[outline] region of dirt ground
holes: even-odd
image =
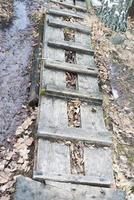
[[[11,1],[0,1],[0,6],[3,6],[3,2],[5,6],[7,13],[11,13],[9,18],[8,15],[5,23],[5,21],[0,22],[2,25],[0,31],[0,40],[1,44],[0,53],[0,61],[1,65],[0,70],[0,83],[1,87],[0,94],[0,161],[0,200],[7,200],[12,199],[12,195],[15,190],[14,186],[15,180],[17,175],[22,174],[31,177],[32,175],[33,163],[34,141],[34,134],[36,119],[37,108],[30,108],[28,105],[30,82],[30,72],[32,64],[34,50],[38,43],[39,35],[39,25],[44,9],[45,1],[41,0],[36,0],[32,1],[26,0],[23,1],[19,0],[13,0],[13,7],[8,7]],[[9,21],[10,16],[13,20]],[[3,16],[5,14],[2,12]]]
[[[92,26],[92,37],[93,47],[95,50],[95,57],[96,63],[99,69],[99,84],[101,89],[103,93],[103,105],[105,121],[108,129],[112,132],[113,136],[113,164],[115,179],[115,183],[117,187],[126,191],[127,199],[134,200],[134,146],[133,148],[134,140],[134,77],[133,79],[134,74],[134,21],[130,19],[128,21],[128,28],[126,33],[119,33],[112,31],[104,26],[104,25],[94,13],[92,9],[91,15],[87,20],[88,25]]]
[[[7,25],[11,20],[13,16],[13,0],[0,0],[0,24],[5,25]]]

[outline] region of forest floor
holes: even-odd
[[[94,11],[91,11],[91,16],[87,18],[87,22],[92,28],[92,43],[95,50],[95,57],[96,63],[99,69],[99,84],[103,93],[103,105],[105,121],[108,129],[112,132],[113,136],[113,165],[115,178],[117,187],[126,191],[127,195],[127,199],[131,200],[134,199],[134,146],[133,148],[134,140],[134,81],[133,77],[134,75],[134,21],[130,19],[128,21],[128,30],[124,33],[119,33],[115,32],[110,29],[105,27],[98,17],[95,15]]]
[[[30,82],[30,73],[33,60],[33,54],[34,50],[38,44],[39,38],[39,27],[40,21],[43,15],[43,11],[45,6],[44,0],[26,0],[22,1],[18,0],[10,1],[2,0],[0,3],[0,24],[2,25],[0,31],[0,40],[1,44],[0,51],[0,61],[1,65],[0,70],[0,83],[1,87],[0,96],[0,165],[0,200],[7,200],[12,199],[12,194],[15,190],[14,185],[17,175],[21,174],[32,178],[33,163],[34,141],[34,134],[36,119],[37,108],[32,109],[28,106]]]
[[[7,25],[11,20],[13,16],[13,0],[0,0],[0,24],[5,25]]]
[[[10,82],[10,86],[5,93],[6,84],[2,86],[1,93],[4,100],[5,109],[0,109],[5,113],[0,113],[2,124],[0,136],[1,145],[0,146],[0,196],[1,200],[7,200],[12,199],[12,194],[15,190],[14,185],[17,176],[21,174],[32,177],[34,141],[34,130],[36,122],[37,108],[32,109],[27,106],[28,102],[28,89],[30,84],[29,71],[33,54],[34,46],[35,48],[39,35],[37,29],[39,23],[45,6],[44,0],[23,1],[15,0],[12,8],[12,1],[8,1],[4,1],[8,9],[6,9],[6,14],[3,19],[1,15],[3,7],[0,7],[0,19],[7,23],[8,23],[12,17],[12,23],[10,22],[8,27],[1,30],[0,37],[2,43],[2,47],[0,50],[2,60],[0,60],[3,66],[2,75],[2,82],[7,81],[6,76]],[[97,65],[99,68],[99,74],[100,86],[102,90],[104,99],[103,104],[105,119],[108,128],[113,134],[113,164],[115,175],[116,185],[127,192],[127,199],[132,200],[134,197],[134,186],[132,185],[133,179],[134,160],[133,141],[133,137],[134,129],[133,125],[134,113],[134,101],[133,103],[134,89],[133,87],[134,83],[133,77],[134,73],[134,59],[133,55],[134,51],[134,22],[129,19],[129,25],[126,33],[116,33],[105,27],[95,15],[93,12],[87,20],[88,24],[92,27],[92,40],[95,51],[95,57]],[[14,76],[14,70],[8,69],[8,65],[12,63],[16,71],[20,70],[16,67],[20,66],[20,55],[23,54],[22,58],[25,62],[21,66],[21,71]],[[6,103],[10,100],[11,97],[14,97],[12,103],[7,105]],[[13,126],[9,126],[13,117],[14,121]],[[18,108],[14,110],[14,101]],[[20,16],[17,12],[18,8],[22,15]],[[23,92],[19,89],[23,87]],[[17,103],[16,103],[18,99],[22,99]],[[4,106],[0,103],[0,108]],[[7,120],[2,121],[3,117]]]

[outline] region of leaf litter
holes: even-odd
[[[127,200],[131,200],[134,199],[133,188],[134,184],[134,150],[133,146],[134,138],[134,128],[133,123],[134,115],[134,111],[129,108],[132,98],[132,94],[130,97],[127,95],[131,93],[131,78],[127,78],[128,69],[133,72],[134,61],[133,57],[134,37],[133,31],[134,27],[134,22],[128,18],[129,24],[128,29],[126,33],[122,33],[125,40],[123,44],[117,45],[113,44],[111,38],[115,37],[117,33],[105,27],[95,15],[93,10],[90,17],[86,19],[89,26],[92,27],[92,43],[94,47],[95,51],[95,56],[96,64],[99,70],[99,84],[102,90],[103,94],[103,106],[105,121],[108,129],[113,131],[113,166],[115,179],[117,188],[123,189],[126,193]],[[115,100],[112,89],[111,76],[111,71],[110,64],[111,60],[120,63],[122,67],[118,73],[119,77],[117,75],[115,80],[121,80],[124,84],[121,85],[120,89],[123,93],[125,89],[127,92],[124,96],[125,101],[119,97],[119,101]],[[125,72],[125,76],[122,76],[123,68],[124,65],[127,66],[127,70],[123,72]],[[129,87],[126,89],[126,85]],[[117,74],[112,74],[115,76]]]
[[[72,174],[83,174],[85,173],[84,168],[84,151],[83,142],[69,142],[70,155],[71,171]],[[81,124],[80,108],[81,102],[79,99],[74,99],[76,100],[69,100],[67,103],[67,109],[68,121],[68,125],[69,127],[80,128]],[[69,89],[77,90],[77,74],[70,72],[66,72],[66,87]],[[76,63],[76,52],[70,51],[66,51],[65,54],[65,61],[69,63]],[[75,32],[70,30],[71,29],[65,29],[64,32],[64,40],[67,41],[75,41]]]
[[[0,197],[3,199],[9,199],[11,193],[14,192],[14,186],[13,188],[16,178],[17,174],[27,174],[31,173],[30,171],[33,164],[33,162],[31,159],[31,155],[32,151],[31,151],[33,144],[34,141],[32,133],[33,125],[35,122],[37,113],[37,109],[35,109],[31,114],[22,124],[22,125],[17,128],[14,138],[8,140],[11,147],[7,148],[5,146],[1,146],[0,149]],[[6,194],[8,193],[9,195]]]

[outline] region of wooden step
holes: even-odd
[[[63,200],[90,200],[125,200],[125,193],[120,190],[107,188],[97,187],[87,186],[75,184],[65,183],[55,182],[49,181],[45,181],[45,184],[41,182],[35,181],[29,178],[27,178],[23,176],[18,176],[17,178],[15,194],[14,195],[14,200]]]
[[[65,10],[61,9],[63,10],[55,9],[48,9],[47,12],[47,14],[49,14],[62,17],[69,17],[81,19],[81,20],[85,18],[84,17],[82,14],[80,14],[73,12]]]
[[[58,20],[54,19],[56,20],[48,19],[47,23],[49,24],[47,25],[57,28],[67,28],[72,29],[79,32],[86,34],[89,34],[87,35],[91,34],[91,31],[89,27],[82,25],[72,23],[64,21],[65,22]]]
[[[44,172],[44,176],[41,172],[35,171],[33,176],[33,180],[34,179],[38,181],[46,181],[44,180],[51,181],[55,181],[67,183],[83,184],[85,185],[105,187],[110,187],[112,183],[108,181],[102,180],[99,179],[99,177],[95,177],[93,178],[92,176],[84,177],[79,175],[78,178],[76,175],[66,176],[68,175],[61,176],[61,174],[57,175],[51,174],[53,175],[45,175],[45,174]]]
[[[89,102],[95,105],[102,105],[102,98],[101,94],[89,94],[84,92],[80,92],[77,90],[70,90],[64,89],[66,90],[58,89],[57,87],[49,85],[47,85],[45,89],[45,95],[50,96],[57,97],[65,99],[74,99],[78,98],[83,101]]]
[[[86,9],[88,8],[75,5],[72,5],[67,3],[54,0],[52,0],[49,2],[55,3],[55,4],[63,6],[67,8],[74,9],[78,11],[85,12],[88,10]]]
[[[110,187],[113,183],[114,182],[113,177],[112,162],[111,155],[111,151],[108,147],[106,148],[87,146],[83,146],[83,154],[84,170],[82,174],[77,173],[73,174],[71,172],[72,168],[73,167],[69,164],[72,163],[72,158],[70,154],[70,142],[69,145],[65,141],[55,142],[57,141],[39,139],[38,142],[37,156],[37,160],[35,164],[35,169],[34,173],[33,178],[40,181],[45,180],[49,180],[70,183],[83,184],[87,185],[96,186]]]
[[[97,77],[98,74],[96,73],[98,72],[97,69],[94,69],[87,66],[86,68],[84,65],[84,67],[81,65],[68,63],[64,62],[64,63],[56,61],[49,60],[45,60],[45,68],[60,70],[62,71],[73,72],[80,74],[82,74],[89,75],[93,77]]]
[[[76,52],[85,54],[93,56],[94,55],[94,51],[89,48],[89,46],[84,46],[79,43],[74,42],[70,41],[58,41],[50,40],[47,42],[48,46],[55,48],[57,48],[67,50],[76,51]]]
[[[39,111],[38,123],[38,127],[37,136],[39,137],[60,139],[71,140],[79,141],[83,141],[100,146],[110,146],[112,142],[111,135],[106,129],[103,117],[103,112],[101,106],[96,106],[83,103],[80,106],[80,127],[77,128],[73,127],[69,127],[68,122],[68,117],[67,113],[68,111],[67,104],[67,100],[65,99],[61,99],[53,97],[49,97],[45,96],[47,97],[41,97]]]
[[[92,129],[74,128],[65,128],[43,127],[39,127],[37,134],[37,137],[40,138],[52,138],[58,140],[58,139],[63,140],[80,141],[87,142],[87,143],[99,146],[111,146],[112,144],[111,134],[107,131],[96,131]]]

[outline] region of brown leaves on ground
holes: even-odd
[[[73,63],[76,64],[76,52],[72,51],[67,51],[66,49],[65,54],[65,62],[69,63]]]
[[[19,174],[25,174],[29,173],[30,170],[33,163],[33,159],[32,161],[31,158],[30,148],[32,145],[34,140],[32,136],[32,125],[34,122],[36,118],[36,111],[33,111],[33,112],[30,117],[29,117],[24,121],[22,125],[18,127],[16,131],[16,135],[14,139],[8,139],[8,141],[12,148],[8,148],[3,146],[0,147],[0,195],[3,200],[9,199],[10,195],[6,195],[11,193],[15,191],[13,186],[15,182],[15,177]]]
[[[134,64],[134,58],[133,54],[134,48],[134,22],[129,20],[129,24],[127,32],[123,34],[119,34],[112,31],[104,26],[97,17],[96,18],[94,12],[87,20],[88,24],[92,27],[92,41],[95,51],[95,58],[97,66],[99,69],[99,75],[101,86],[103,92],[104,98],[103,107],[105,111],[105,118],[109,120],[106,122],[111,126],[107,128],[113,128],[113,145],[114,149],[113,158],[113,164],[116,183],[117,187],[122,189],[126,191],[127,195],[127,199],[133,199],[134,197],[132,193],[134,169],[133,162],[134,164],[134,150],[132,146],[134,136],[133,117],[134,116],[132,112],[130,113],[124,112],[120,104],[117,105],[112,95],[111,86],[109,80],[109,72],[110,74],[109,64],[111,60],[121,63],[122,66],[125,65],[129,68],[133,68]],[[113,44],[112,40],[113,38],[117,40],[118,39],[122,38],[125,40],[120,44]],[[131,86],[129,89],[131,90]]]
[[[65,28],[64,31],[64,40],[67,41],[73,41],[74,43],[75,39],[75,31],[67,28]]]
[[[11,19],[13,15],[13,0],[0,0],[0,23],[4,24],[4,25],[8,23],[9,23],[9,22]]]
[[[68,101],[67,105],[68,113],[67,112],[68,116],[68,123],[69,127],[77,127],[77,128],[81,126],[80,110],[81,101],[78,99],[74,100]]]
[[[85,173],[84,168],[84,146],[83,142],[79,142],[77,143],[71,143],[70,147],[70,151],[71,171],[72,174],[83,174]]]
[[[77,74],[68,72],[66,72],[66,87],[72,89],[76,89],[77,85]]]

